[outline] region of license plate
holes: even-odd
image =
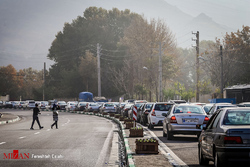
[[[182,119],[183,123],[197,123],[198,121],[198,119]]]

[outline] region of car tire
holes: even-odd
[[[205,158],[204,157],[200,146],[198,146],[198,152],[199,164],[202,165],[208,165],[209,164],[209,160],[208,160]]]
[[[149,122],[148,128],[150,129],[154,129],[154,126],[150,123]]]
[[[224,164],[223,163],[220,159],[218,155],[217,151],[215,151],[214,158],[214,166],[217,167],[221,167],[226,165]]]
[[[163,137],[167,137],[167,135],[164,131],[164,128],[163,130]]]
[[[172,140],[173,139],[173,135],[172,132],[169,131],[168,127],[166,127],[167,129],[167,136],[166,134],[167,140]]]

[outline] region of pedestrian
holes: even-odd
[[[58,110],[57,112],[58,106],[57,108],[55,104],[53,107],[53,119],[55,122],[51,125],[51,129],[53,129],[54,124],[56,127],[57,130],[58,128],[58,123],[57,125],[58,119]]]
[[[44,126],[41,126],[39,121],[38,114],[41,114],[39,108],[38,109],[38,105],[36,102],[35,107],[34,109],[33,107],[33,119],[32,124],[30,130],[34,130],[33,127],[35,121],[37,121],[38,124],[40,129],[44,128],[42,127]]]

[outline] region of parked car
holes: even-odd
[[[67,103],[64,101],[59,101],[55,104],[61,109],[59,110],[66,110]],[[53,109],[53,106],[52,107]]]
[[[47,107],[45,106],[48,106],[48,101],[41,101],[38,107],[41,109],[46,109]]]
[[[117,108],[116,104],[107,102],[108,103],[103,103],[99,110],[101,114],[102,113],[116,113],[116,106]]]
[[[230,103],[214,103],[214,104],[207,114],[208,114],[210,118],[215,112],[216,111],[221,108],[230,107],[237,107],[237,106]]]
[[[163,137],[167,137],[168,140],[172,140],[174,136],[172,135],[177,134],[182,134],[187,135],[185,134],[197,135],[198,138],[201,132],[201,129],[197,129],[196,126],[197,124],[201,124],[205,127],[209,120],[209,119],[206,113],[201,106],[197,105],[187,104],[175,104],[169,112],[165,113],[164,112],[165,118],[163,122]]]
[[[149,102],[144,104],[139,108],[141,108],[139,112],[141,113],[139,114],[141,118],[140,119],[140,123],[145,126],[146,126],[147,122],[148,124],[148,118],[147,120],[148,115],[151,110],[152,107],[154,103],[149,103]]]
[[[98,103],[90,102],[88,103],[87,104],[86,111],[89,112],[98,111],[99,112],[100,105]]]
[[[236,166],[249,166],[250,140],[250,107],[236,107],[232,108],[222,108],[216,111],[212,116],[209,121],[206,127],[201,126],[202,132],[199,138],[198,145],[198,149],[199,165],[208,165],[209,161],[214,161],[215,166],[219,167],[224,166],[229,166],[232,162],[236,162]],[[241,165],[242,161],[246,163],[245,165]]]
[[[155,125],[156,126],[161,126],[163,125],[163,121],[165,117],[164,114],[164,113],[167,114],[172,107],[173,105],[173,103],[163,102],[157,102],[155,103],[154,103],[151,109],[149,114],[148,115],[148,127],[149,129],[153,129]]]
[[[18,108],[21,109],[23,109],[25,104],[25,101],[20,101]]]
[[[24,104],[23,103],[23,108],[26,109],[31,109],[35,108],[35,101],[33,100],[26,100]]]
[[[11,102],[10,101],[6,101],[4,102],[3,103],[3,108],[13,108],[13,106]]]
[[[0,101],[0,108],[3,108],[3,101]]]
[[[81,111],[85,111],[87,103],[88,102],[79,102],[77,106],[76,110]]]
[[[75,111],[76,109],[77,103],[75,102],[67,102],[67,106],[66,104],[65,109],[68,111]]]

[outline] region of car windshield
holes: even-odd
[[[209,110],[213,107],[211,106],[204,106],[204,109],[208,114]]]
[[[86,106],[86,103],[79,103],[80,106]]]
[[[94,103],[90,104],[90,106],[98,106],[98,104],[97,103]]]
[[[245,110],[241,111],[235,110],[228,110],[225,115],[223,120],[223,124],[226,125],[250,125],[250,110]]]
[[[61,102],[57,104],[61,105],[66,105],[66,103],[64,102]]]
[[[151,108],[153,104],[146,104],[145,108],[148,109],[150,109]]]
[[[204,114],[204,113],[201,106],[179,106],[175,108],[173,113],[183,114],[188,113],[200,114]]]
[[[170,109],[172,105],[168,104],[156,104],[154,108],[155,110],[164,111],[169,111],[169,109]]]
[[[138,103],[134,105],[138,108],[141,108],[139,107],[145,103]]]
[[[224,106],[217,106],[217,109],[219,109],[227,107],[236,107],[233,105],[226,105]]]

